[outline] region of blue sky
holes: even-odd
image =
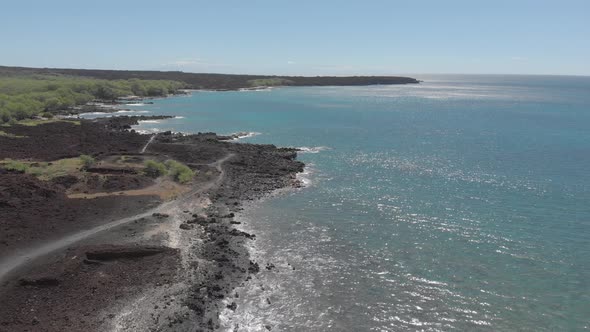
[[[0,9],[0,64],[21,66],[118,69],[180,70],[191,72],[200,72],[319,75],[441,73],[550,74],[590,75],[590,0],[572,1],[523,1],[384,0],[246,1],[104,0],[91,1],[39,0],[3,0]]]

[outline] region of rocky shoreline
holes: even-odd
[[[88,154],[105,163],[110,162],[115,155],[127,158],[162,158],[179,160],[200,174],[184,194],[168,199],[140,190],[157,186],[131,168],[125,174],[102,166],[101,174],[87,171],[83,191],[90,195],[98,191],[91,186],[100,179],[103,192],[107,180],[119,185],[110,190],[118,195],[77,198],[68,195],[80,180],[59,177],[47,182],[28,174],[0,170],[2,193],[0,197],[0,247],[0,270],[10,262],[16,261],[17,253],[51,244],[56,248],[0,276],[0,297],[6,305],[0,306],[0,331],[55,331],[74,330],[97,331],[177,331],[214,330],[219,328],[219,313],[229,301],[229,309],[239,310],[231,300],[236,287],[244,284],[251,274],[260,272],[260,265],[250,259],[246,244],[255,240],[255,235],[238,230],[234,219],[244,201],[254,200],[280,188],[299,185],[295,177],[305,166],[296,160],[296,149],[281,149],[274,146],[226,142],[232,138],[209,133],[190,135],[163,133],[153,136],[136,133],[131,126],[148,117],[113,117],[104,119],[54,122],[32,127],[14,125],[4,130],[26,138],[0,137],[0,159],[29,159],[41,162]]]
[[[61,110],[57,110],[53,112],[53,115],[60,117],[71,118],[75,118],[85,114],[103,114],[107,115],[115,113],[128,112],[137,112],[136,110],[130,109],[124,106],[139,106],[149,104],[154,104],[153,100],[177,96],[190,95],[194,90],[183,89],[173,94],[161,96],[145,96],[141,97],[137,96],[131,96],[123,97],[113,100],[107,100],[97,99],[87,103]]]

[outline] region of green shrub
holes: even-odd
[[[40,114],[42,115],[41,116],[44,118],[49,119],[51,119],[55,116],[52,113],[48,112],[44,112]]]
[[[88,155],[82,155],[81,154],[80,159],[82,162],[83,168],[88,168],[92,167],[95,163],[95,159],[92,156]]]
[[[179,162],[171,160],[166,161],[166,165],[169,171],[169,174],[172,176],[174,180],[180,183],[185,183],[190,182],[193,178],[195,174],[189,167]]]
[[[8,162],[4,163],[3,167],[8,170],[13,170],[23,172],[25,172],[29,169],[29,165],[28,165],[24,163],[12,160],[8,160],[6,161]]]
[[[148,160],[144,163],[145,169],[144,167],[144,172],[147,176],[155,178],[162,176],[167,174],[167,170],[165,165],[162,163],[152,160]]]
[[[30,167],[26,172],[29,174],[34,175],[32,176],[38,177],[42,175],[43,173],[43,169],[39,167]]]
[[[4,110],[0,109],[0,123],[10,123],[12,119],[12,115],[6,110]]]

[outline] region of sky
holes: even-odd
[[[291,75],[381,75],[423,73],[590,75],[590,0],[531,1],[525,0],[430,0],[313,0],[250,0],[232,1],[226,0],[194,1],[162,0],[94,0],[0,0],[0,65],[14,66],[143,70],[176,70],[198,72]]]

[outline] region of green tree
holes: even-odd
[[[167,174],[167,170],[166,166],[162,163],[152,160],[148,160],[144,163],[145,169],[144,167],[144,172],[147,176],[155,178],[162,176]]]
[[[115,100],[117,97],[115,90],[108,86],[102,85],[100,85],[97,89],[96,96],[97,98],[105,100]]]
[[[0,121],[4,123],[8,123],[12,120],[12,116],[10,112],[6,109],[0,109]]]
[[[189,182],[194,178],[195,172],[185,165],[181,163],[174,160],[167,160],[166,165],[169,171],[170,176],[172,176],[174,180],[180,183],[185,183]]]
[[[92,156],[88,155],[80,155],[80,159],[82,162],[83,168],[86,169],[90,168],[91,167],[95,164],[96,161],[95,160]]]

